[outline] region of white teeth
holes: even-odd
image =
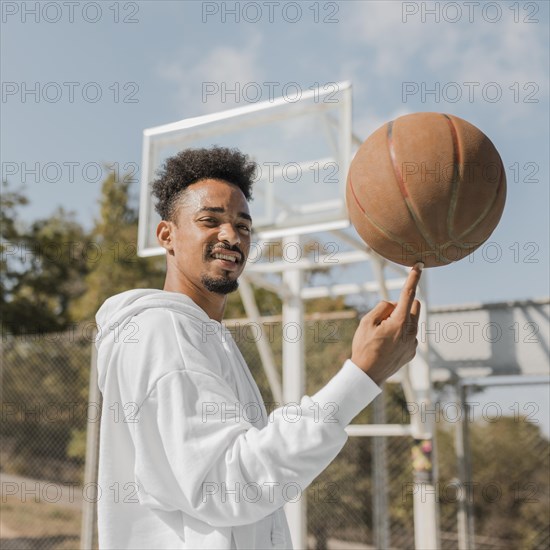
[[[217,259],[221,259],[228,260],[235,262],[237,261],[237,258],[234,256],[219,254],[214,254],[213,257]]]

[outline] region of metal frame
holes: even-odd
[[[284,97],[257,103],[212,114],[195,117],[143,130],[142,159],[142,169],[138,234],[138,255],[142,257],[156,256],[166,253],[161,246],[147,247],[147,234],[150,219],[150,184],[153,174],[152,169],[158,164],[156,160],[157,146],[178,145],[182,147],[200,138],[224,134],[249,127],[256,127],[292,118],[298,115],[315,113],[321,116],[327,111],[335,108],[333,103],[316,103],[312,105],[305,103],[313,99],[318,100],[332,93],[331,90],[310,90],[303,93],[298,101],[290,103]],[[338,129],[338,142],[330,144],[335,148],[335,155],[339,166],[348,166],[351,156],[352,139],[351,124],[351,82],[346,81],[335,84],[342,93],[344,100],[338,104],[342,117],[342,121]],[[317,208],[324,212],[329,212],[326,228],[344,228],[350,226],[345,214],[345,179],[340,180],[340,201],[327,201],[321,208],[317,202]],[[324,229],[324,224],[315,223],[313,227],[296,228],[296,224],[282,229],[277,225],[270,230],[264,230],[257,235],[261,238],[272,238]],[[267,194],[271,194],[273,182],[268,181]],[[289,213],[303,213],[287,205]],[[256,225],[261,226],[263,222],[255,220]],[[194,128],[193,133],[181,134]],[[219,122],[225,122],[223,128],[219,126]],[[328,159],[316,159],[318,163]],[[327,125],[333,121],[323,120]],[[254,114],[252,119],[245,117]]]

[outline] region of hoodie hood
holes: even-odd
[[[114,341],[114,335],[121,333],[132,318],[146,310],[153,308],[158,308],[171,310],[177,313],[182,313],[195,318],[202,322],[218,323],[218,321],[209,318],[205,311],[201,308],[188,296],[184,294],[156,289],[133,289],[118,294],[108,298],[98,310],[95,317],[98,330],[95,345],[98,353],[109,355]],[[103,391],[104,383],[108,361],[98,361],[98,377],[99,387]]]

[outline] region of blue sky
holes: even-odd
[[[96,174],[98,164],[140,167],[142,129],[248,103],[242,97],[222,103],[216,97],[204,104],[201,95],[204,82],[234,83],[297,82],[304,90],[315,84],[349,80],[353,83],[353,132],[364,138],[386,121],[413,111],[449,112],[480,126],[497,147],[507,168],[508,196],[503,218],[490,240],[494,245],[472,259],[427,272],[430,303],[438,305],[501,301],[549,295],[549,200],[548,2],[491,2],[487,3],[362,1],[292,3],[232,2],[82,2],[72,12],[61,2],[42,3],[38,14],[30,13],[36,2],[2,2],[2,174],[14,187],[23,183],[23,170],[52,163],[46,175],[26,174],[26,185],[31,204],[23,210],[28,221],[47,216],[59,205],[76,212],[78,220],[88,228],[92,226],[105,167]],[[27,94],[38,83],[39,96]],[[403,98],[405,82],[412,93]],[[439,86],[439,93],[420,93]],[[231,10],[239,10],[239,22]]]

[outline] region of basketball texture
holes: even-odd
[[[428,267],[445,265],[463,258],[472,252],[488,239],[500,220],[504,208],[506,193],[506,175],[500,155],[489,138],[474,125],[453,115],[427,112],[406,115],[387,123],[374,132],[360,147],[351,163],[347,178],[346,199],[349,217],[361,237],[375,252],[396,263],[410,266],[421,260]]]

